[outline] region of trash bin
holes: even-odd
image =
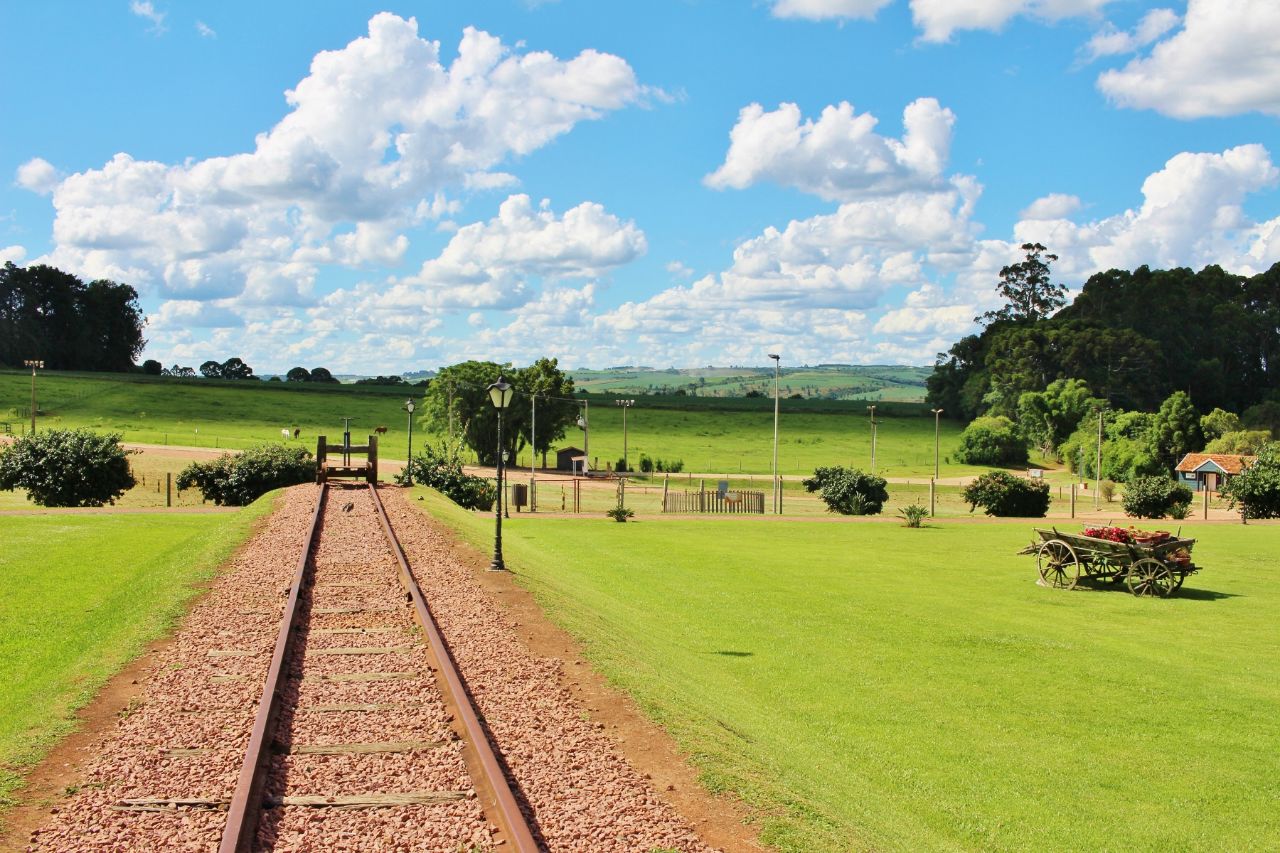
[[[528,506],[528,485],[516,483],[511,486],[511,501],[518,511],[523,507]]]

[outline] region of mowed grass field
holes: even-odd
[[[709,789],[736,793],[757,809],[763,840],[783,851],[910,850],[1267,850],[1280,838],[1280,580],[1273,557],[1280,549],[1280,526],[1184,525],[1206,570],[1190,579],[1180,598],[1143,601],[1115,590],[1052,591],[1035,585],[1034,559],[1013,553],[1029,540],[1031,523],[941,523],[917,531],[886,524],[835,525],[808,522],[664,521],[618,524],[607,520],[530,518],[513,516],[504,527],[504,552],[518,582],[532,590],[551,617],[581,639],[592,664],[634,697],[691,755]],[[423,506],[484,549],[491,548],[492,521],[428,494]]]
[[[195,591],[192,584],[206,580],[250,534],[255,522],[273,506],[273,494],[238,512],[215,514],[74,514],[0,517],[0,714],[0,814],[24,771],[74,726],[74,711],[89,701],[103,683],[171,625]]]
[[[420,398],[422,389],[378,389],[365,386],[184,380],[178,381],[137,376],[42,373],[38,379],[39,427],[83,427],[123,433],[125,442],[234,449],[281,440],[281,429],[301,428],[301,445],[314,449],[317,434],[340,439],[343,416],[353,416],[352,435],[360,442],[379,424],[389,427],[379,446],[383,458],[403,460],[407,451],[407,415],[400,409],[408,396]],[[773,411],[771,399],[639,398],[627,416],[627,459],[637,468],[641,452],[655,458],[683,461],[685,471],[726,474],[769,474],[772,465]],[[867,408],[861,402],[782,400],[778,465],[783,474],[808,474],[820,465],[849,465],[870,468],[871,433]],[[923,406],[885,405],[878,411],[877,472],[887,477],[928,477],[934,467],[934,422]],[[590,398],[590,454],[604,467],[623,457],[622,410],[609,398]],[[30,392],[30,374],[0,371],[0,418],[15,434],[23,431]],[[983,468],[950,463],[949,458],[958,444],[960,425],[943,419],[940,432],[942,477],[979,473]],[[584,435],[572,427],[560,445],[582,447]],[[420,422],[414,437],[419,442],[428,437]],[[527,467],[531,460],[527,450],[518,461]]]

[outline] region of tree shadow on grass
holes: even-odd
[[[754,656],[753,652],[746,651],[726,650],[719,650],[712,653],[717,655],[742,658]]]

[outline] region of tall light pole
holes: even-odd
[[[876,474],[876,442],[877,422],[875,419],[875,413],[876,405],[869,405],[866,407],[870,410],[871,420],[871,474]]]
[[[940,425],[939,418],[944,409],[939,408],[930,410],[935,414],[935,473],[934,477],[935,481],[939,478],[939,447]]]
[[[533,476],[537,466],[536,431],[536,393],[530,393],[531,405],[531,437],[530,442],[532,458],[530,467],[531,477]]]
[[[24,360],[24,366],[30,367],[32,371],[31,392],[31,431],[34,436],[36,429],[36,413],[37,409],[36,398],[36,370],[44,368],[44,360]]]
[[[1103,436],[1103,410],[1099,409],[1098,416],[1097,451],[1095,473],[1095,478],[1094,507],[1095,513],[1099,508],[1100,484],[1101,476],[1101,451]]]
[[[406,402],[403,408],[408,414],[408,452],[406,464],[406,485],[413,486],[412,475],[412,446],[413,424],[413,415],[416,407],[414,400],[410,397]]]
[[[625,471],[629,471],[628,456],[627,431],[627,409],[634,405],[635,399],[630,399],[624,400],[615,400],[615,404],[622,408],[623,416],[624,444],[623,467]]]
[[[775,361],[775,390],[774,399],[775,403],[774,420],[772,469],[773,483],[773,507],[775,513],[781,514],[781,500],[778,467],[779,404],[780,354],[768,354],[769,358]]]
[[[503,453],[502,435],[503,413],[511,401],[514,392],[512,386],[500,375],[497,381],[487,387],[492,403],[497,410],[498,417],[497,432],[497,466],[496,473],[497,489],[495,505],[495,542],[494,555],[489,569],[493,571],[505,571],[505,565],[503,560],[501,539],[503,499]]]

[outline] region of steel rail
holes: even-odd
[[[230,802],[227,822],[219,847],[219,853],[249,853],[256,835],[268,766],[286,680],[283,676],[284,665],[293,644],[301,591],[305,584],[310,557],[320,528],[328,485],[321,484],[310,526],[299,558],[258,709],[244,761]]]
[[[492,794],[497,825],[518,853],[538,853],[543,849],[534,838],[533,832],[520,808],[506,775],[480,721],[451,654],[410,567],[403,549],[391,526],[389,519],[374,484],[368,484],[369,489],[384,533],[400,567],[401,579],[414,606],[418,620],[423,628],[440,669],[442,691],[456,710],[469,744],[474,751],[483,778],[475,781],[489,790],[480,794]]]

